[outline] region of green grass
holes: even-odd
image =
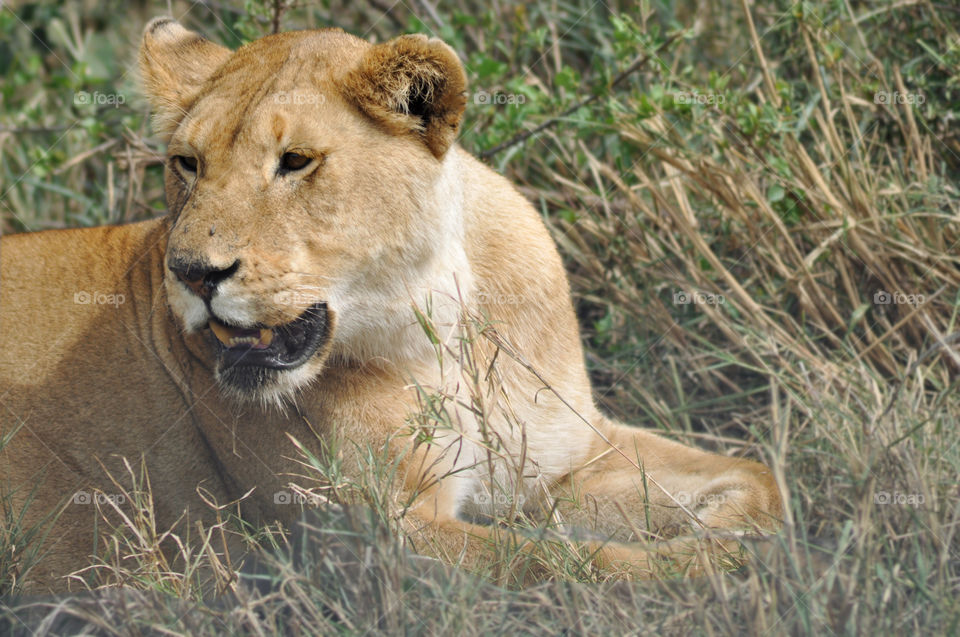
[[[205,596],[190,567],[206,558],[193,552],[175,565],[184,577],[151,578],[149,558],[136,578],[116,567],[102,581],[129,585],[70,602],[103,618],[106,625],[152,626],[189,634],[300,632],[519,633],[796,634],[953,634],[960,631],[960,407],[957,348],[960,134],[958,9],[947,3],[755,2],[748,17],[741,3],[572,2],[506,5],[471,2],[358,4],[331,0],[285,11],[277,20],[283,29],[334,25],[380,41],[407,30],[435,34],[451,43],[464,59],[473,89],[460,142],[513,180],[542,212],[568,265],[598,402],[623,421],[661,430],[679,440],[767,461],[789,496],[786,527],[774,540],[746,545],[754,559],[734,573],[692,580],[613,582],[575,568],[575,557],[561,550],[537,564],[549,581],[525,588],[497,569],[481,578],[405,553],[394,538],[381,489],[389,468],[370,451],[370,476],[320,511],[286,554],[248,566],[262,581],[262,595]],[[139,31],[149,17],[169,12],[166,2],[71,4],[42,1],[0,8],[0,232],[137,220],[162,212],[161,147],[152,137],[131,73]],[[273,29],[272,4],[224,2],[211,9],[174,2],[172,13],[217,41],[235,45]],[[124,104],[76,102],[77,93],[123,96]],[[230,567],[207,557],[223,588],[232,586]],[[12,561],[0,556],[0,586],[11,591]],[[0,549],[5,553],[28,529],[4,529]],[[33,608],[24,619],[35,625],[52,608]],[[328,484],[342,484],[335,467],[320,467]],[[507,553],[503,564],[525,568]]]

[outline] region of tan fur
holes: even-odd
[[[3,238],[0,244],[0,433],[11,438],[0,454],[0,485],[33,524],[49,509],[62,510],[39,567],[23,575],[37,588],[64,588],[63,575],[90,562],[95,511],[70,499],[78,489],[116,492],[104,473],[121,474],[121,459],[146,460],[160,527],[173,524],[185,508],[195,517],[210,519],[197,488],[224,503],[255,489],[242,508],[250,519],[290,521],[296,507],[277,505],[273,496],[300,470],[291,437],[319,451],[317,435],[350,456],[360,449],[390,447],[403,472],[401,492],[419,494],[402,523],[417,549],[474,566],[489,562],[496,528],[476,523],[504,508],[485,499],[491,488],[522,497],[522,508],[534,513],[557,505],[564,521],[597,537],[598,561],[645,574],[652,554],[674,555],[681,544],[639,545],[647,532],[687,535],[702,529],[774,530],[783,512],[771,471],[757,462],[714,455],[612,422],[594,408],[565,273],[553,242],[537,214],[509,183],[453,144],[465,106],[465,74],[451,49],[439,41],[409,35],[375,46],[334,29],[269,35],[232,53],[165,18],[146,26],[140,57],[145,90],[156,112],[157,129],[168,141],[167,218],[119,227],[47,232]],[[266,375],[254,389],[237,382],[213,354],[209,312],[234,326],[285,326],[318,301],[327,303],[329,339],[298,368]],[[419,406],[416,385],[447,400],[454,430],[437,429],[430,445],[403,436]],[[208,307],[169,267],[179,263],[200,263],[232,273],[217,284]],[[448,358],[442,366],[412,307],[428,308]],[[312,161],[303,171],[279,172],[280,158],[291,151]],[[501,342],[474,333],[464,313],[489,320]],[[469,364],[486,371],[479,388],[469,386]],[[197,159],[196,175],[179,167],[178,155]]]

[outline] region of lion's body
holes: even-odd
[[[406,37],[375,47],[335,31],[283,34],[255,42],[233,54],[167,21],[155,21],[146,29],[141,58],[146,90],[158,111],[158,128],[170,138],[167,184],[169,217],[126,226],[3,237],[0,249],[0,434],[12,437],[0,453],[0,483],[18,508],[31,498],[27,522],[64,503],[42,564],[28,576],[37,586],[62,587],[56,578],[86,565],[93,550],[94,507],[70,501],[75,491],[115,491],[104,471],[121,476],[123,456],[136,466],[145,458],[160,528],[173,524],[186,506],[199,517],[210,516],[197,493],[198,486],[222,504],[255,489],[243,509],[255,518],[289,520],[296,510],[272,498],[299,468],[291,437],[317,449],[317,435],[343,449],[392,447],[401,459],[404,493],[421,492],[404,525],[449,558],[465,547],[464,562],[478,564],[485,552],[485,527],[465,521],[492,513],[482,496],[494,481],[533,508],[548,492],[590,502],[590,507],[563,506],[567,518],[612,538],[627,539],[635,528],[659,527],[682,526],[685,517],[670,494],[723,496],[698,509],[705,526],[774,528],[781,509],[776,485],[763,465],[713,455],[608,421],[594,407],[565,274],[553,241],[535,211],[507,181],[452,144],[463,106],[463,73],[450,50],[438,42]],[[501,352],[478,397],[461,374],[465,360],[438,362],[435,348],[417,321],[412,305],[429,310],[439,337],[454,355],[466,335],[463,311],[486,318],[517,357]],[[419,406],[416,384],[473,406],[451,409],[455,428],[413,448],[403,436]],[[283,340],[276,370],[229,364],[235,335],[265,344],[264,330]],[[643,551],[618,548],[608,558],[643,564]],[[486,366],[497,348],[479,336],[474,345]],[[502,456],[491,464],[483,443],[492,431]],[[290,151],[309,160],[305,167],[279,168]],[[207,323],[231,332],[217,347]],[[282,331],[309,316],[311,331]]]

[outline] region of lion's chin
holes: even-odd
[[[319,376],[324,367],[323,361],[319,358],[295,369],[283,371],[253,366],[216,368],[216,379],[221,392],[226,396],[239,403],[257,405],[264,408],[273,407],[283,410],[296,403],[297,394],[312,381]]]

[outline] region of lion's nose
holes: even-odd
[[[174,258],[169,261],[169,268],[178,278],[182,282],[201,298],[209,300],[218,285],[225,280],[231,277],[239,268],[239,260],[235,260],[231,265],[225,268],[218,268],[207,263]]]

